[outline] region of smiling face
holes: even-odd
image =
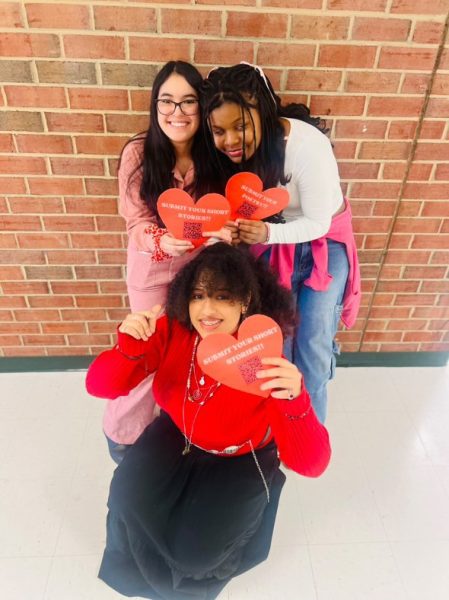
[[[224,333],[233,334],[238,328],[241,320],[242,314],[246,309],[241,301],[234,298],[228,290],[224,289],[219,289],[211,290],[206,278],[200,277],[193,289],[189,303],[189,314],[191,323],[202,339],[212,333]]]
[[[191,115],[184,115],[179,106],[176,106],[174,113],[170,115],[166,115],[162,114],[158,111],[157,115],[158,123],[164,133],[171,141],[175,145],[191,142],[200,125],[200,120],[199,105],[197,114]],[[187,101],[198,101],[198,96],[194,88],[187,82],[185,78],[177,73],[172,73],[162,85],[161,85],[157,99],[162,100],[178,102]]]
[[[260,144],[262,131],[260,118],[258,110],[255,107],[248,110],[241,108],[238,104],[226,102],[211,112],[210,117],[210,126],[216,148],[225,154],[233,162],[238,164],[245,160],[247,160],[253,156]]]

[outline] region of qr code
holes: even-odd
[[[239,369],[242,376],[246,384],[251,384],[257,380],[256,373],[257,371],[262,369],[263,366],[258,356],[251,358],[240,365],[239,364]]]
[[[185,222],[183,229],[183,237],[186,239],[198,239],[202,237],[202,227],[201,223],[191,222]]]
[[[247,202],[243,202],[241,206],[239,208],[237,212],[240,215],[245,218],[246,218],[250,219],[251,217],[257,209],[257,207]]]

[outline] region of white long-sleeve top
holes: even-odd
[[[315,127],[303,121],[295,119],[287,119],[290,124],[290,131],[286,144],[284,173],[291,178],[285,187],[290,195],[290,201],[288,207],[282,211],[287,223],[277,224],[269,223],[270,233],[266,244],[293,243],[300,243],[310,241],[321,237],[329,230],[332,217],[338,210],[343,202],[343,198],[337,164],[329,139]]]

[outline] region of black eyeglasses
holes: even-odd
[[[191,98],[180,102],[176,102],[168,99],[156,99],[157,108],[160,114],[167,116],[171,115],[175,112],[177,107],[179,106],[182,113],[187,116],[191,116],[196,115],[199,111],[199,103],[197,99]]]

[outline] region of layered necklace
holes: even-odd
[[[190,452],[194,430],[197,418],[200,411],[207,401],[211,399],[221,384],[217,382],[205,389],[201,389],[205,382],[204,374],[198,379],[195,368],[195,361],[197,348],[199,341],[199,337],[197,334],[194,344],[188,373],[186,390],[183,403],[182,414],[185,444],[182,454],[185,455]],[[187,401],[197,405],[197,409],[193,418],[190,430],[190,434],[187,434],[186,420],[185,415],[185,409]],[[192,391],[191,387],[192,379],[192,373],[197,387]]]

